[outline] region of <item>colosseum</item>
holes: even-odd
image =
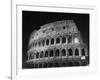
[[[81,33],[78,29],[76,23],[72,20],[60,20],[62,21],[57,21],[46,24],[42,26],[41,26],[39,30],[35,30],[31,33],[28,45],[27,57],[27,61],[26,61],[28,68],[41,68],[58,67],[64,67],[81,66],[87,66],[89,63],[89,55],[88,48],[85,42],[84,43],[81,35]]]

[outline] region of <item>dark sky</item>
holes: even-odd
[[[38,30],[40,27],[41,26],[48,23],[61,20],[74,20],[76,24],[78,29],[82,34],[82,36],[85,42],[86,42],[89,48],[89,14],[85,14],[81,13],[83,14],[79,13],[81,14],[77,13],[78,14],[74,13],[63,13],[49,12],[42,12],[28,11],[22,11],[22,46],[23,44],[22,49],[23,49],[22,52],[23,53],[22,56],[23,56],[22,59],[23,63],[23,67],[24,67],[24,63],[26,60],[26,55],[28,44],[29,39],[30,35],[33,30]]]

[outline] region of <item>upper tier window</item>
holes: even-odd
[[[48,51],[45,51],[45,57],[48,57]]]
[[[46,45],[49,45],[49,39],[46,40]]]
[[[71,43],[72,41],[72,36],[69,36],[68,39],[68,43]]]
[[[53,57],[53,50],[50,50],[50,57]]]
[[[69,49],[68,50],[69,56],[72,56],[73,54],[73,52],[71,48]]]
[[[36,58],[39,58],[39,53],[37,51],[36,56]]]
[[[86,50],[82,49],[82,56],[85,56],[85,51]]]
[[[43,56],[43,50],[40,54],[40,58],[44,57]]]
[[[44,41],[43,39],[42,44],[44,47]]]
[[[54,39],[52,37],[51,42],[51,44],[54,44]]]
[[[62,56],[66,56],[66,50],[64,48],[62,51]]]
[[[55,53],[55,56],[59,56],[59,49],[57,49]]]
[[[62,37],[62,43],[66,43],[66,38],[64,37]]]
[[[60,43],[60,38],[56,38],[56,43]]]
[[[79,56],[79,52],[77,48],[75,51],[75,56]]]
[[[64,29],[67,27],[63,26],[63,30]]]

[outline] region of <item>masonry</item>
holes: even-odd
[[[87,46],[83,41],[81,34],[82,33],[78,30],[77,26],[73,20],[60,20],[62,21],[57,21],[46,24],[42,26],[41,25],[39,30],[35,30],[31,33],[28,46],[27,56],[27,60],[26,62],[28,66],[28,68],[40,68],[57,67],[64,67],[81,66],[87,66],[89,63],[89,56]]]

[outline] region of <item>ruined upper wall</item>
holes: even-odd
[[[39,30],[34,32],[31,34],[30,43],[34,40],[36,40],[40,38],[46,37],[47,36],[51,36],[55,35],[59,33],[59,34],[66,33],[78,33],[78,30],[76,25],[74,21],[72,20],[61,20],[63,21],[58,21],[46,24],[42,26],[41,26]]]

